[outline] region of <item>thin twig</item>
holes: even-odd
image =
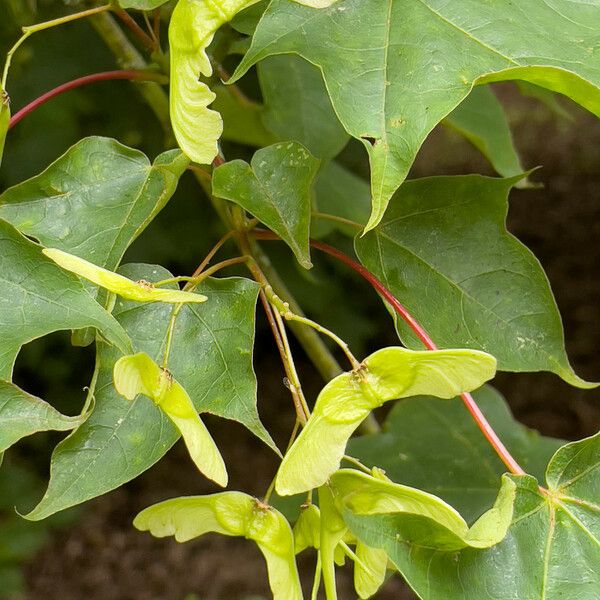
[[[157,49],[155,40],[153,40],[125,10],[117,9],[113,11],[116,15],[125,25],[138,39],[143,44],[147,51],[152,52]]]

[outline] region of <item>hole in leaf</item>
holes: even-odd
[[[377,142],[377,139],[373,137],[369,136],[361,136],[361,140],[362,139],[368,142],[371,146],[375,146]]]

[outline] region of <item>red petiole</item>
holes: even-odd
[[[74,89],[90,84],[102,81],[115,80],[161,81],[165,78],[159,74],[145,71],[129,70],[116,70],[114,71],[102,72],[93,74],[76,79],[61,85],[49,91],[37,98],[13,115],[10,121],[9,129],[13,127],[26,116],[51,99],[68,91]]]
[[[381,281],[362,265],[334,247],[319,241],[310,239],[310,245],[315,248],[333,257],[350,267],[362,277],[387,301],[423,343],[428,350],[438,350],[437,346],[426,331]],[[470,394],[466,392],[461,395],[463,402],[479,428],[499,457],[512,474],[519,475],[526,474],[504,445]],[[254,229],[253,233],[257,239],[273,240],[280,239],[273,232]]]

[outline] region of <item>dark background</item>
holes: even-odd
[[[24,511],[39,499],[47,476],[50,452],[61,436],[41,433],[8,452],[0,473],[0,597],[12,587],[28,590],[10,597],[25,600],[160,600],[230,600],[269,597],[263,560],[253,544],[212,535],[184,546],[138,533],[130,526],[134,514],[155,501],[178,495],[213,491],[195,472],[179,443],[156,467],[120,489],[43,524],[28,524],[16,518],[12,506]],[[579,376],[592,380],[600,378],[598,353],[600,305],[600,121],[561,99],[571,118],[565,118],[532,98],[524,98],[511,83],[495,87],[507,111],[525,167],[542,166],[533,176],[544,188],[512,192],[508,228],[537,255],[549,276],[563,317],[568,353]],[[0,191],[40,171],[83,136],[111,135],[154,156],[162,150],[163,133],[132,85],[126,82],[111,82],[68,93],[30,115],[10,133],[0,174]],[[9,82],[13,111],[50,88],[78,76],[115,68],[113,58],[88,24],[79,23],[35,35],[16,53]],[[600,425],[599,392],[573,389],[551,374],[502,374],[495,381],[520,421],[548,435],[574,440],[596,432]],[[161,263],[177,273],[190,273],[222,232],[209,204],[188,174],[170,204],[131,249],[125,260]],[[310,310],[319,289],[319,318],[349,340],[358,355],[393,342],[389,317],[374,294],[347,272],[318,257],[310,277],[310,291],[298,294]],[[25,347],[18,360],[15,380],[29,391],[38,393],[66,413],[76,413],[92,369],[93,350],[71,347],[65,334],[56,334]],[[275,457],[238,424],[208,418],[208,423],[224,453],[233,487],[262,496],[277,467]],[[289,398],[264,320],[259,314],[255,364],[259,379],[259,406],[263,420],[278,442],[284,442],[292,423]],[[439,127],[427,140],[413,168],[412,177],[436,174],[493,173],[484,158],[456,133]],[[0,56],[18,39],[18,26],[65,13],[61,1],[2,0],[0,7]],[[314,399],[322,383],[298,350],[299,361],[309,399]],[[376,598],[412,598],[397,578],[389,582]],[[360,146],[352,142],[343,155],[364,171],[367,162]],[[340,577],[340,600],[353,598],[350,570]],[[313,557],[300,557],[300,569],[310,580]],[[299,279],[296,267],[283,266],[289,284]],[[249,151],[235,146],[230,151],[241,155]],[[286,264],[287,253],[273,259]],[[342,289],[348,306],[340,302]]]

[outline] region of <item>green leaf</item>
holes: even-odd
[[[369,183],[334,161],[330,161],[323,166],[317,177],[315,185],[315,209],[320,212],[344,218],[363,225],[367,222],[369,214],[371,197]],[[329,220],[314,218],[310,232],[313,237],[322,237],[335,229],[350,236],[354,236],[357,230],[353,227]]]
[[[22,438],[38,432],[51,430],[62,431],[73,429],[80,425],[88,417],[86,413],[73,417],[65,416],[41,399],[27,393],[13,384],[5,381],[0,381],[0,452],[3,452]]]
[[[128,403],[113,387],[113,367],[122,354],[103,344],[99,344],[97,362],[100,368],[95,394],[97,406],[86,422],[56,448],[53,454],[49,487],[43,499],[27,518],[37,520],[105,493],[136,477],[158,461],[179,438],[178,432],[167,416],[152,402],[141,396]],[[169,371],[185,389],[199,412],[208,412],[240,422],[271,447],[275,446],[259,419],[256,407],[256,381],[252,364],[252,352],[254,341],[254,316],[258,287],[254,282],[239,278],[205,280],[198,289],[210,295],[210,301],[203,304],[183,305],[175,322],[168,364]],[[132,338],[135,352],[144,352],[160,364],[163,360],[165,341],[173,307],[163,303],[142,304],[118,300],[113,313]],[[164,268],[145,265],[128,265],[120,270],[122,274],[131,278],[158,281],[172,276]]]
[[[468,413],[460,397],[445,401],[430,397],[414,397],[397,403],[388,416],[382,433],[358,437],[351,440],[347,451],[369,467],[380,466],[391,479],[436,495],[454,507],[469,521],[479,517],[493,502],[499,491],[501,475],[505,472],[505,467]],[[505,401],[497,391],[487,385],[473,393],[474,399],[500,438],[525,471],[541,480],[549,460],[563,441],[542,436],[515,421]]]
[[[7,135],[10,123],[10,106],[8,96],[0,85],[0,166],[2,163],[2,159],[6,136]]]
[[[462,135],[474,145],[490,162],[498,174],[507,177],[521,175],[524,171],[512,139],[511,132],[502,105],[488,86],[475,87],[466,99],[445,119],[444,123]]]
[[[22,345],[54,331],[94,327],[111,342],[125,352],[132,347],[126,333],[110,314],[105,311],[88,293],[81,282],[73,275],[62,270],[42,254],[42,248],[25,238],[10,224],[0,220],[0,379],[10,379],[15,359]]]
[[[430,131],[467,97],[474,85],[510,79],[525,80],[566,95],[595,114],[600,115],[600,65],[592,57],[600,39],[600,14],[595,5],[556,0],[550,3],[537,0],[518,6],[512,0],[449,2],[442,0],[342,0],[323,10],[317,10],[286,0],[274,0],[268,7],[255,32],[251,47],[232,78],[232,83],[257,62],[271,55],[291,53],[298,54],[321,69],[335,110],[346,130],[365,145],[371,160],[373,208],[367,229],[373,229],[382,218],[389,200],[405,178],[419,148]]]
[[[276,233],[290,246],[301,265],[307,268],[311,268],[309,245],[311,201],[311,187],[320,163],[301,145],[295,142],[286,142],[273,145],[259,150],[254,154],[250,165],[240,159],[225,164],[215,169],[212,182],[214,195],[237,203],[261,221]]]
[[[265,106],[262,114],[263,124],[281,140],[294,140],[304,145],[314,156],[324,159],[336,157],[346,144],[349,137],[340,123],[334,111],[320,72],[317,68],[298,56],[284,55],[271,57],[261,62],[258,67],[259,80]]]
[[[105,269],[78,257],[57,249],[45,248],[42,253],[49,257],[60,267],[77,275],[125,299],[141,302],[161,302],[173,304],[188,303],[201,303],[207,300],[206,296],[191,293],[177,289],[168,289],[156,288],[144,280],[133,281],[119,274]]]
[[[193,161],[203,164],[210,164],[218,153],[217,143],[223,131],[223,123],[219,113],[207,107],[215,100],[215,95],[204,82],[199,81],[199,75],[210,77],[213,71],[206,49],[211,42],[216,31],[224,24],[228,22],[241,10],[253,4],[259,0],[179,0],[172,15],[169,28],[170,58],[171,62],[170,103],[171,121],[178,144],[186,155]]]
[[[475,389],[494,376],[496,362],[492,356],[479,352],[467,350],[428,351],[414,352],[397,346],[379,350],[364,360],[360,371],[343,373],[329,382],[320,393],[311,416],[300,435],[286,454],[277,475],[276,490],[279,495],[290,495],[306,491],[323,485],[339,465],[349,438],[371,411],[388,401],[425,393],[444,398],[451,398],[461,392]]]
[[[270,0],[259,0],[258,2],[240,11],[231,21],[231,26],[237,31],[251,37],[266,8]]]
[[[294,543],[291,529],[285,517],[275,509],[246,494],[239,492],[224,492],[219,494],[176,498],[159,503],[144,510],[134,519],[134,526],[141,531],[148,531],[156,537],[175,536],[176,541],[185,542],[211,532],[229,536],[243,537],[256,542],[266,561],[270,585],[274,600],[303,600],[294,554]]]
[[[0,217],[10,222],[25,235],[34,237],[46,247],[58,248],[110,270],[116,269],[129,245],[134,241],[161,210],[175,191],[179,178],[186,168],[189,161],[178,151],[169,151],[162,154],[151,164],[144,154],[108,138],[91,137],[81,140],[40,174],[7,190],[0,195]]]
[[[388,516],[349,518],[348,522],[354,534],[366,543],[383,548],[411,586],[423,600],[480,600],[486,598],[491,600],[522,599],[556,600],[567,598],[594,600],[600,588],[600,553],[598,541],[600,534],[600,507],[597,502],[600,488],[600,433],[593,437],[566,445],[559,450],[549,463],[546,474],[548,492],[541,492],[535,479],[529,476],[511,477],[517,486],[514,516],[506,538],[495,547],[485,550],[442,551],[396,538],[394,519]]]
[[[262,121],[263,106],[233,93],[232,88],[222,85],[216,85],[213,90],[216,97],[212,107],[221,114],[223,121],[223,139],[242,144],[259,147],[270,145],[278,141],[272,133],[266,129]]]
[[[377,229],[356,241],[356,249],[362,263],[381,279],[429,333],[439,347],[476,347],[497,357],[499,369],[509,371],[552,371],[572,385],[584,388],[596,386],[580,379],[572,370],[565,351],[562,324],[546,275],[534,255],[506,230],[507,196],[516,179],[496,179],[477,176],[427,178],[405,182]],[[422,344],[403,322],[397,321],[397,328],[402,341],[410,348],[422,348]]]
[[[536,99],[543,104],[557,116],[568,121],[574,121],[574,117],[569,110],[560,103],[557,94],[554,93],[546,89],[525,81],[517,81],[517,87],[522,95]]]
[[[162,369],[144,352],[135,355],[125,356],[116,362],[113,371],[114,384],[117,391],[129,400],[134,400],[139,394],[143,394],[155,402],[174,424],[181,434],[191,457],[195,464],[202,473],[223,487],[227,485],[228,478],[224,461],[213,439],[198,414],[188,394],[166,369]]]

